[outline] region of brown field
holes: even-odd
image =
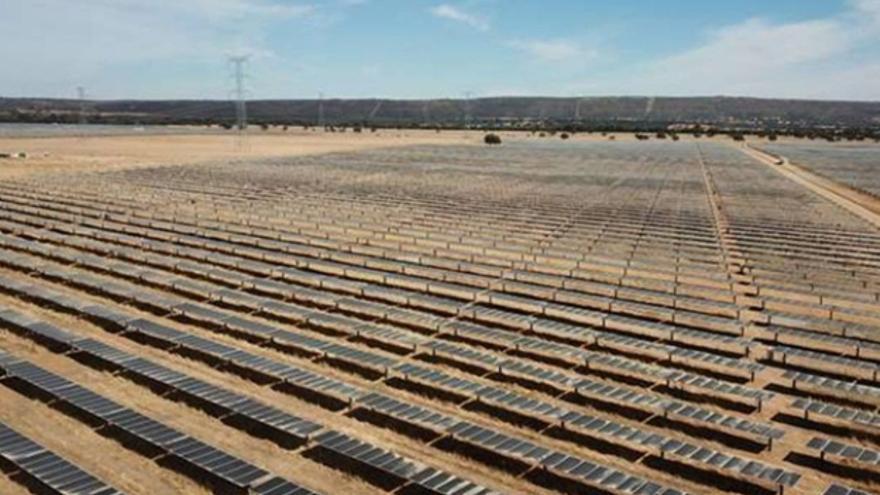
[[[848,176],[845,183],[795,159],[776,163],[786,146],[741,148],[723,140],[635,141],[630,137],[577,136],[569,141],[503,132],[504,146],[487,148],[475,132],[381,131],[377,134],[253,133],[242,144],[229,134],[0,138],[0,151],[26,151],[27,160],[0,160],[0,494],[46,493],[395,494],[573,493],[654,494],[825,494],[834,484],[869,493],[880,489],[880,244],[874,209]]]

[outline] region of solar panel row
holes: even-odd
[[[241,414],[235,407],[244,405],[239,402],[242,398],[222,390],[191,380],[180,374],[129,355],[122,354],[105,346],[95,345],[94,341],[86,340],[86,347],[96,356],[110,361],[128,371],[162,384],[178,393],[189,394],[193,397],[210,403],[219,409],[223,414],[230,413]],[[77,341],[56,328],[51,335],[62,335],[65,342],[70,343],[72,347],[79,349]],[[165,337],[179,337],[182,332],[166,328]],[[314,433],[317,427],[313,425],[306,434]],[[159,329],[163,327],[156,325]],[[212,396],[215,400],[211,401]]]
[[[59,495],[122,495],[122,493],[68,461],[31,440],[4,424],[0,422],[0,464],[5,465],[5,471],[11,474],[22,473],[43,492]]]
[[[43,337],[62,336],[70,345],[69,352],[86,355],[112,365],[133,378],[147,381],[172,397],[194,402],[228,424],[235,425],[287,447],[293,447],[314,442],[323,445],[319,438],[325,438],[328,430],[313,422],[302,419],[251,398],[189,376],[150,361],[119,350],[93,339],[81,339],[63,330],[53,327],[52,331]],[[439,486],[450,491],[433,493],[462,493],[480,487],[457,477],[458,483],[451,483],[451,475],[432,468],[432,476],[421,479],[420,483],[428,483],[424,488],[431,486],[430,479],[443,476],[446,480]],[[176,445],[170,452],[187,461],[191,458],[200,458],[207,450],[201,442],[193,440],[183,445]],[[0,313],[0,322],[8,324],[25,319],[12,309]],[[43,334],[42,329],[52,325],[37,323],[24,328],[33,336]],[[391,466],[372,466],[386,470],[393,475],[397,473]],[[401,463],[412,462],[403,457],[394,455],[394,459]],[[350,439],[362,446],[369,446],[366,442]],[[421,465],[419,473],[430,468]],[[412,481],[407,477],[401,477],[401,481]],[[490,493],[482,488],[480,493]]]
[[[199,480],[206,479],[211,483],[233,493],[244,493],[274,477],[266,471],[163,424],[43,369],[4,352],[0,352],[0,367],[5,371],[4,384],[12,381],[25,384],[40,395],[62,404],[80,416],[90,418],[93,423],[108,428],[123,438],[133,441],[157,455],[165,457],[184,466],[183,472]]]
[[[635,374],[656,380],[658,376],[664,379],[674,381],[676,386],[684,388],[696,388],[701,392],[745,402],[759,408],[762,401],[772,397],[772,393],[753,390],[740,385],[730,384],[674,370],[667,370],[618,357],[593,353],[594,359],[590,362],[590,366],[619,373],[623,372],[629,375]],[[360,355],[356,358],[364,358],[352,364],[357,366],[368,365],[368,371],[384,374],[392,362]],[[462,350],[472,357],[481,356],[482,364],[487,364],[484,358],[487,354],[472,350]],[[354,355],[346,350],[342,350],[329,357],[349,357]],[[431,346],[440,346],[449,348],[449,344],[435,344]],[[549,370],[545,370],[540,373],[545,376],[549,376]],[[321,320],[327,320],[330,315],[321,315]],[[335,316],[335,321],[343,321],[341,317]]]

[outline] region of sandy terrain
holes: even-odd
[[[335,133],[292,131],[288,133],[273,132],[262,134],[253,131],[241,140],[234,134],[115,136],[56,137],[34,138],[0,138],[0,151],[29,153],[26,160],[0,160],[0,173],[7,176],[38,172],[65,171],[93,171],[163,164],[177,164],[236,159],[281,156],[294,156],[344,151],[352,151],[410,144],[453,144],[479,142],[480,136],[454,132],[437,133],[424,131],[381,131],[375,134]]]
[[[177,164],[287,156],[299,156],[426,144],[456,145],[467,144],[481,145],[485,132],[408,130],[380,130],[375,133],[333,133],[317,131],[305,131],[298,128],[290,131],[271,130],[266,132],[251,130],[242,140],[235,133],[173,134],[65,137],[0,137],[0,152],[14,153],[25,152],[30,156],[26,159],[0,159],[0,177],[46,172],[109,170],[142,166]],[[527,132],[499,132],[505,142],[555,142],[561,139],[557,136],[539,137]],[[597,142],[610,140],[633,141],[633,134],[581,134],[573,135],[570,142]]]

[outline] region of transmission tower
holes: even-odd
[[[236,126],[240,134],[247,130],[247,117],[245,80],[246,76],[245,72],[246,66],[249,56],[244,54],[243,56],[229,56],[229,62],[233,70],[233,76],[235,87],[233,91],[235,98],[236,120]]]
[[[318,108],[318,127],[323,129],[325,125],[324,110],[324,93],[319,91]]]
[[[647,118],[652,115],[656,101],[656,97],[649,97],[646,103],[645,113],[644,117]]]
[[[473,95],[473,91],[465,91],[464,94],[465,113],[464,114],[464,127],[468,130],[471,126],[471,102]]]
[[[430,112],[429,108],[430,100],[426,100],[423,102],[422,109],[423,127],[427,127],[430,126]]]
[[[378,113],[383,103],[384,102],[381,99],[377,100],[366,121],[368,125],[370,124]]]

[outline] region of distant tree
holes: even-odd
[[[484,143],[488,145],[500,145],[502,142],[501,137],[496,134],[490,133],[491,134],[486,134],[484,138]]]

